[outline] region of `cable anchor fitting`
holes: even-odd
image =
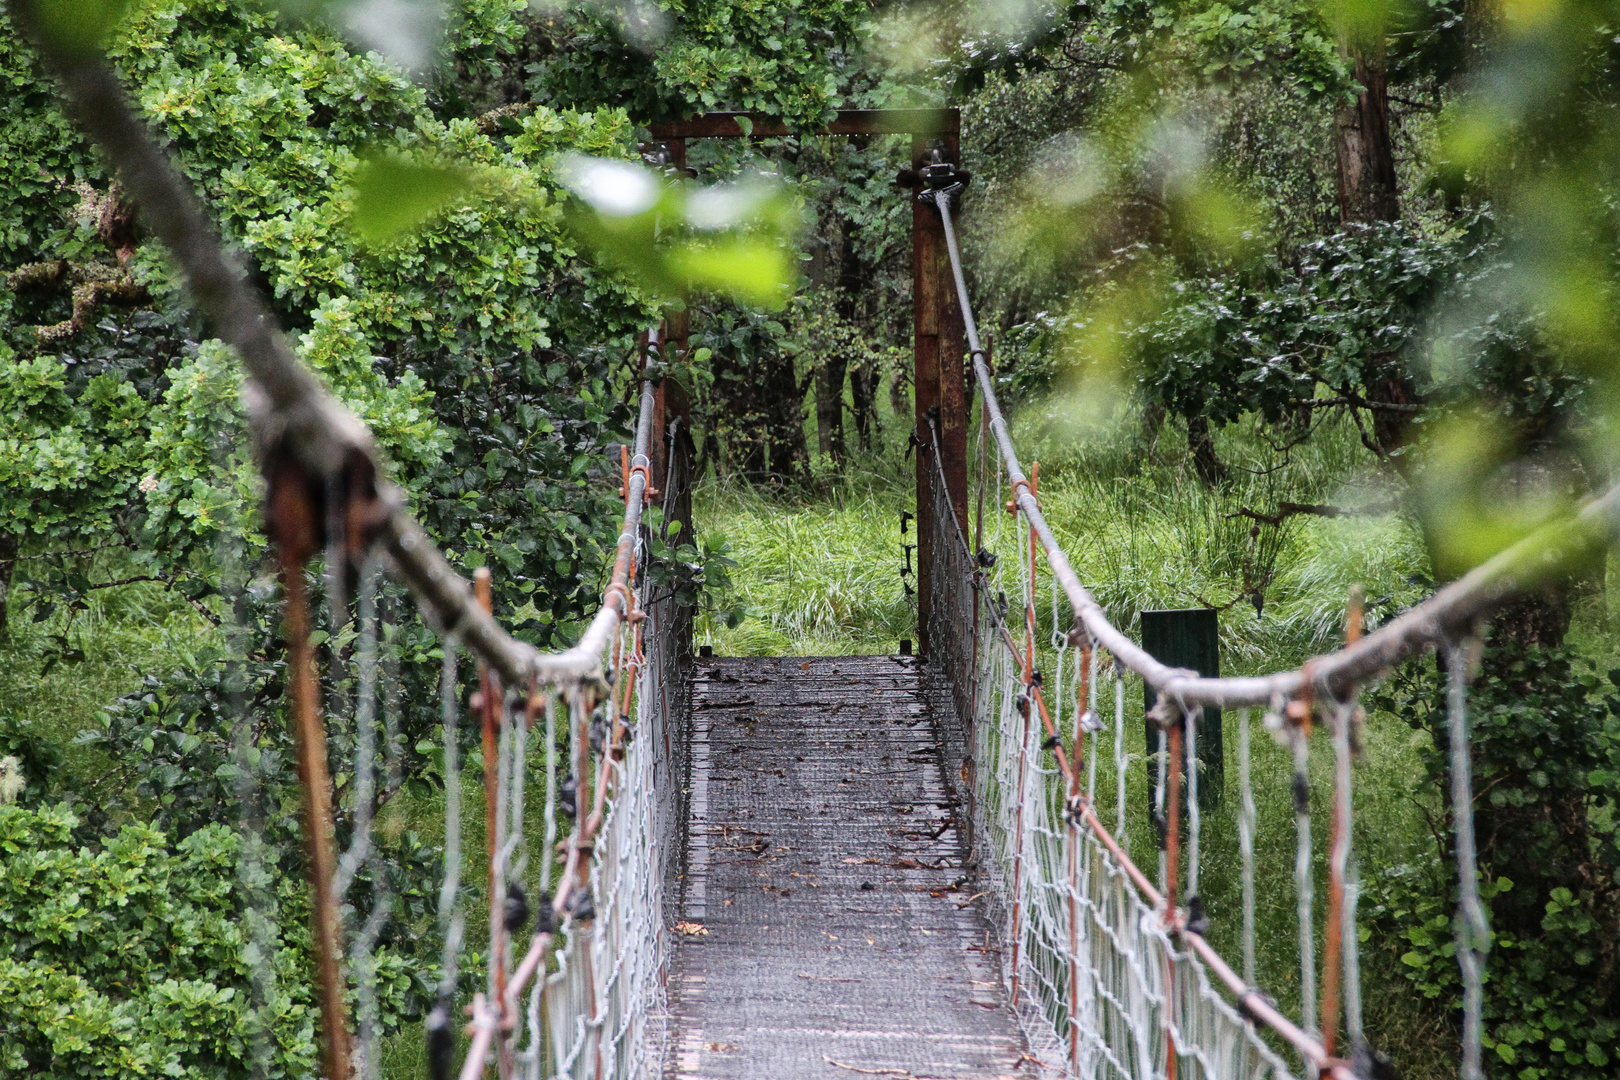
[[[922,189],[917,197],[924,203],[939,206],[941,199],[947,205],[961,193],[971,180],[971,173],[958,167],[955,163],[945,161],[941,152],[935,149],[932,161],[924,166],[916,175]]]

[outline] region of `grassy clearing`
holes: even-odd
[[[720,655],[826,655],[895,652],[902,637],[915,637],[915,601],[905,598],[900,571],[904,561],[899,532],[900,511],[912,508],[912,491],[897,482],[871,475],[852,482],[839,500],[764,496],[745,488],[714,485],[699,489],[693,509],[698,528],[705,536],[724,536],[738,565],[733,574],[750,617],[733,629],[705,617],[697,625],[696,642],[713,646]]]
[[[0,716],[17,721],[28,736],[56,746],[65,752],[60,787],[92,800],[99,782],[117,782],[115,761],[74,741],[81,732],[101,726],[105,709],[121,696],[138,690],[146,674],[166,675],[175,665],[175,656],[213,639],[217,631],[190,607],[157,584],[141,582],[90,593],[86,609],[70,615],[60,610],[41,622],[31,622],[15,588],[11,598],[9,634],[0,639]],[[59,660],[63,643],[82,654],[82,659]]]

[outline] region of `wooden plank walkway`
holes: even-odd
[[[922,665],[906,657],[698,659],[693,700],[689,837],[680,918],[707,932],[678,938],[670,979],[671,1033],[665,1076],[687,1080],[891,1077],[984,1078],[1035,1076],[999,977],[1000,959],[974,896],[943,775]]]

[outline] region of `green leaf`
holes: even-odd
[[[366,158],[355,171],[350,226],[360,240],[371,247],[384,245],[425,224],[469,191],[473,183],[470,170],[454,165],[418,163],[390,153]]]
[[[40,33],[51,46],[71,56],[88,56],[101,52],[110,34],[122,20],[129,7],[128,0],[34,0],[33,11]]]
[[[740,238],[733,241],[710,245],[686,244],[671,253],[671,263],[680,277],[688,286],[730,295],[743,302],[778,309],[785,304],[796,278],[793,260],[786,249],[769,242]]]
[[[696,290],[717,293],[750,304],[780,309],[797,281],[796,257],[790,243],[802,221],[794,203],[782,190],[759,185],[728,185],[690,192],[685,184],[669,182],[632,163],[575,154],[560,160],[558,175],[580,201],[569,209],[568,220],[577,235],[602,258],[628,274],[642,288],[665,299],[679,299]]]

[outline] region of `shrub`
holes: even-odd
[[[1595,1080],[1614,1076],[1620,1027],[1620,826],[1614,815],[1620,789],[1620,669],[1603,679],[1569,649],[1516,648],[1505,644],[1489,646],[1469,700],[1481,893],[1489,908],[1493,934],[1486,970],[1485,1046],[1498,1060],[1497,1074],[1524,1080]],[[1436,848],[1418,863],[1396,868],[1373,883],[1369,922],[1399,958],[1406,977],[1422,996],[1456,1017],[1460,1009],[1460,986],[1452,928],[1457,872],[1447,832],[1436,825]],[[1449,791],[1443,680],[1429,667],[1411,666],[1380,695],[1380,703],[1433,736],[1422,755],[1430,792]]]

